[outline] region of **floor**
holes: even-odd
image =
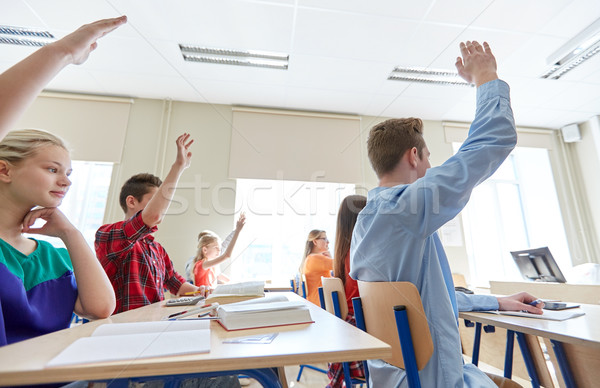
[[[299,366],[285,366],[285,372],[288,384],[288,388],[323,388],[328,384],[329,380],[325,374],[306,368],[304,368],[300,381],[295,381],[299,371]],[[245,388],[258,388],[262,387],[257,381],[250,379],[249,385],[242,386]],[[315,364],[314,366],[324,369],[328,368],[326,364]]]
[[[309,369],[305,368],[299,382],[295,381],[299,370],[299,366],[286,366],[285,371],[289,388],[323,388],[328,384],[329,380],[325,374]],[[502,371],[483,363],[480,363],[479,367],[484,371],[502,376]],[[527,388],[532,386],[530,382],[519,378],[515,376],[513,380],[521,385],[522,387]],[[252,379],[249,379],[249,384],[242,387],[247,388],[258,388],[262,387],[258,382]],[[326,369],[326,364],[316,364],[314,365],[322,369]]]

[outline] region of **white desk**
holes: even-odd
[[[460,318],[488,325],[504,328],[518,333],[522,333],[544,338],[552,341],[552,346],[557,357],[560,368],[567,387],[587,387],[597,386],[600,379],[600,306],[582,304],[581,307],[587,315],[562,321],[553,321],[513,316],[471,312],[460,312]]]
[[[391,356],[391,347],[383,342],[352,326],[306,301],[315,323],[264,329],[257,329],[227,332],[216,322],[211,322],[211,349],[209,353],[99,363],[57,368],[45,368],[46,363],[78,338],[89,336],[99,324],[159,320],[166,315],[182,310],[187,307],[164,307],[162,302],[75,327],[6,346],[0,348],[0,385],[23,385],[80,380],[102,380],[114,378],[171,375],[206,372],[248,370],[312,363],[333,362],[383,358]],[[224,339],[244,336],[259,333],[267,333],[280,332],[271,344],[222,344]],[[290,300],[305,300],[295,294],[285,293]]]

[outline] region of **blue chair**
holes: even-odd
[[[321,277],[322,286],[319,290],[319,294],[321,302],[321,307],[344,321],[348,314],[348,308],[344,286],[341,279],[336,277]],[[350,372],[350,366],[349,362],[342,362],[344,374],[345,387],[350,387],[354,385],[359,385],[361,386],[366,383],[365,379],[352,378]],[[367,370],[365,361],[363,363],[365,371]]]
[[[419,292],[413,284],[408,282],[368,282],[358,281],[360,298],[353,298],[353,305],[358,327],[392,346],[392,356],[383,360],[406,371],[409,388],[421,388],[418,371],[423,369],[433,354],[433,343],[424,311]]]
[[[307,295],[306,286],[306,280],[304,274],[296,278],[301,279],[299,282],[294,279],[291,279],[290,283],[293,291],[301,296],[306,299]],[[296,381],[300,381],[301,376],[305,368],[309,369],[314,370],[321,373],[327,374],[327,370],[322,369],[312,365],[308,365],[302,364],[300,367],[298,375]]]

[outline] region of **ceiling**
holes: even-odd
[[[600,3],[596,0],[269,0],[260,1],[232,0],[88,0],[1,0],[0,24],[44,29],[59,37],[90,21],[126,14],[130,22],[100,41],[98,49],[83,66],[68,66],[49,84],[47,90],[93,94],[330,112],[389,117],[415,116],[430,120],[471,121],[474,113],[475,89],[463,86],[443,86],[386,80],[392,69],[399,65],[453,70],[460,40],[488,40],[497,59],[500,77],[509,82],[517,125],[552,128],[585,121],[600,113],[600,54],[558,80],[539,79],[539,75],[546,69],[546,58],[600,16]],[[281,70],[183,61],[178,43],[243,50],[265,50],[289,54],[289,70]],[[0,70],[4,70],[33,51],[29,47],[0,45]]]

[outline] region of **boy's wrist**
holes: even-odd
[[[493,71],[489,72],[483,73],[473,77],[474,82],[477,87],[478,87],[488,82],[498,79],[498,76],[496,71]]]

